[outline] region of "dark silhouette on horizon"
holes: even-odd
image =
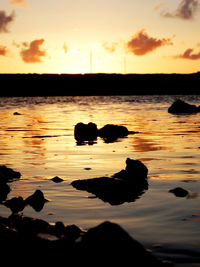
[[[199,84],[200,82],[200,72],[190,74],[107,74],[103,73],[89,74],[0,74],[0,81],[3,86],[0,96],[54,96],[99,95],[148,95],[183,94],[200,94]]]

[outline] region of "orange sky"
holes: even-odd
[[[77,0],[73,1],[65,0],[1,0],[0,9],[0,73],[86,73],[90,72],[121,73],[190,73],[200,71],[200,57],[200,0],[165,0],[161,1],[147,0],[103,0],[99,1],[93,0]]]

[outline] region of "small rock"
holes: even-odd
[[[180,187],[177,187],[168,191],[171,193],[172,193],[177,197],[185,197],[190,193],[188,191]]]
[[[22,115],[22,114],[18,112],[14,112],[13,115]]]
[[[57,176],[56,176],[51,179],[51,180],[56,183],[59,183],[63,181],[63,179]]]
[[[169,107],[168,112],[174,114],[185,114],[183,113],[187,114],[200,112],[200,107],[198,107],[194,105],[189,104],[179,99],[177,100]]]
[[[13,213],[16,213],[23,210],[26,204],[26,203],[21,196],[17,197],[14,197],[11,199],[4,202],[4,205],[9,208],[10,208]]]
[[[4,165],[0,165],[0,180],[1,180],[6,183],[11,181],[17,178],[18,180],[21,176],[21,173],[13,170],[10,168],[9,168]]]
[[[42,191],[40,190],[36,190],[34,193],[25,200],[26,204],[29,204],[36,212],[37,210],[37,212],[42,210],[44,206],[44,205],[48,200],[44,198],[44,195]]]
[[[97,139],[98,132],[97,127],[98,126],[94,123],[91,122],[87,124],[81,123],[76,124],[74,130],[74,136],[76,140],[81,142],[82,141],[92,141]]]

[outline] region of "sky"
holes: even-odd
[[[200,71],[200,0],[100,0],[91,0],[0,0],[0,73],[128,73],[192,73]]]

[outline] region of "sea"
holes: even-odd
[[[21,178],[10,183],[11,190],[7,199],[20,196],[25,199],[38,189],[42,191],[48,200],[41,211],[36,211],[30,206],[26,206],[22,212],[24,216],[29,216],[42,219],[52,223],[61,221],[66,225],[74,224],[86,230],[99,224],[104,221],[109,221],[117,223],[135,239],[152,252],[158,258],[172,262],[176,267],[185,266],[200,266],[200,113],[187,115],[175,115],[167,113],[169,106],[177,99],[181,99],[191,104],[200,105],[200,95],[162,95],[125,96],[81,96],[21,97],[0,97],[0,165],[5,165],[21,173]],[[148,168],[148,187],[137,198],[119,203],[112,203],[106,202],[85,191],[77,190],[71,185],[72,181],[79,179],[85,179],[105,176],[109,177],[125,168],[127,158],[137,159],[143,162]],[[74,126],[80,122],[86,123],[93,122],[100,128],[107,124],[123,125],[133,132],[126,137],[108,141],[99,137],[92,142],[77,143],[74,137]],[[181,187],[189,192],[186,197],[180,197],[168,191],[177,187]],[[0,216],[7,217],[11,215],[10,209],[0,204]],[[55,176],[62,178],[62,182],[56,183],[51,180]]]

